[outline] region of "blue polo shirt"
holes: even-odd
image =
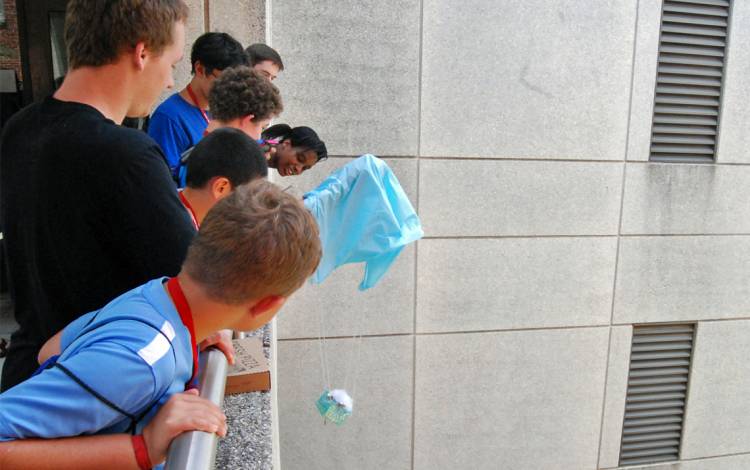
[[[160,146],[164,153],[173,178],[177,179],[180,166],[180,156],[187,149],[194,146],[201,140],[208,125],[201,112],[198,108],[189,103],[177,93],[168,98],[156,108],[149,122],[148,133]]]
[[[148,412],[136,427],[139,433],[172,394],[182,392],[192,373],[192,355],[190,335],[164,288],[165,277],[149,282],[118,297],[100,310],[84,315],[66,327],[61,340],[61,355],[57,361],[91,388],[123,410],[135,416]],[[104,434],[125,432],[131,420],[106,405],[56,367],[51,367],[0,395],[0,441],[27,438],[55,438],[100,433]]]

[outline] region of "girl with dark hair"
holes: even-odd
[[[270,155],[267,166],[277,169],[280,176],[298,175],[314,166],[317,162],[327,158],[327,150],[325,144],[311,128],[303,126],[293,128],[286,124],[277,124],[266,129],[261,135],[266,144]]]

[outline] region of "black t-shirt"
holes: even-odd
[[[10,277],[9,282],[19,329],[12,337],[10,351],[4,367],[2,387],[6,389],[26,377],[35,369],[37,349],[50,337],[80,315],[99,308],[117,296],[153,278],[178,272],[195,230],[178,197],[163,155],[157,144],[145,133],[119,126],[88,105],[47,98],[20,111],[6,125],[0,140],[0,215]]]

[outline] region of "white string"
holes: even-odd
[[[331,390],[331,385],[329,376],[328,372],[326,351],[325,350],[325,340],[323,318],[322,309],[319,309],[318,315],[319,319],[319,329],[318,340],[320,357],[322,369],[324,386],[326,390]]]
[[[345,381],[347,391],[351,390],[350,397],[354,398],[359,370],[361,368],[360,359],[361,355],[362,333],[365,314],[361,310],[357,327],[355,334],[355,338],[356,358],[353,354],[349,359],[350,362],[348,366]]]
[[[357,353],[356,362],[357,366],[353,378],[353,386],[351,396],[353,400],[356,395],[357,379],[359,375],[359,370],[361,366],[360,359],[361,355],[362,335],[360,329],[360,333],[357,339]]]
[[[362,310],[359,315],[357,328],[354,337],[356,353],[349,356],[344,377],[344,388],[352,399],[355,397],[357,384],[357,380],[361,366],[360,362],[362,345],[362,332],[365,316]],[[321,308],[318,312],[319,326],[318,342],[319,346],[319,352],[322,368],[323,380],[328,392],[332,390],[329,372],[327,353],[324,317]],[[349,394],[350,384],[352,392]]]

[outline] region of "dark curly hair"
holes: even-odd
[[[211,88],[209,95],[209,104],[212,117],[217,120],[227,122],[249,115],[254,115],[253,122],[278,115],[283,111],[283,105],[278,88],[258,72],[246,66],[240,66],[225,69],[220,77],[216,79]]]

